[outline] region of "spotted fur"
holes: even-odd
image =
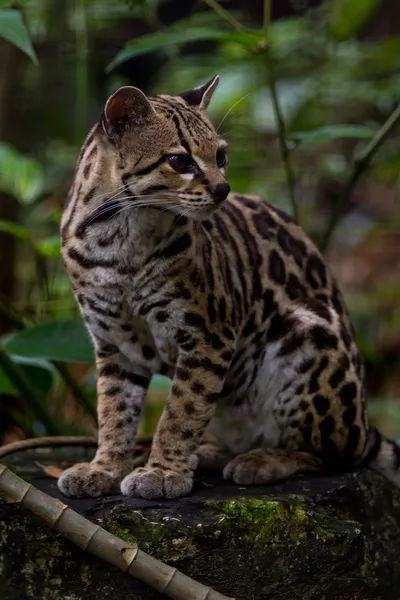
[[[147,498],[174,497],[190,493],[196,466],[219,470],[239,484],[259,484],[284,478],[300,471],[341,471],[369,464],[399,484],[400,449],[370,426],[366,415],[363,365],[340,291],[320,254],[298,224],[285,213],[256,197],[230,194],[225,174],[225,143],[206,117],[206,108],[219,80],[215,78],[203,86],[177,96],[147,97],[134,87],[122,87],[108,100],[100,122],[92,129],[83,146],[62,220],[62,254],[79,306],[95,347],[98,379],[99,446],[94,461],[69,468],[59,479],[59,490],[70,496],[99,496],[120,488],[124,494]],[[157,429],[147,466],[132,471],[135,437],[149,381],[155,372],[172,377],[172,387]]]

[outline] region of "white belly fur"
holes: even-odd
[[[256,379],[250,389],[245,392],[243,402],[238,406],[222,403],[218,405],[208,428],[211,434],[217,438],[232,454],[236,455],[257,447],[278,447],[281,435],[281,427],[278,423],[273,412],[277,405],[280,392],[289,380],[294,384],[288,388],[284,395],[289,397],[299,383],[298,366],[307,358],[313,354],[313,348],[306,344],[298,351],[293,353],[288,357],[277,357],[282,342],[276,342],[267,346],[267,350]]]

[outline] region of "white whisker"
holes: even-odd
[[[235,103],[233,105],[227,112],[219,124],[216,130],[218,132],[221,126],[228,116],[233,109],[241,102],[246,98],[252,94],[250,93],[248,93],[241,98]]]

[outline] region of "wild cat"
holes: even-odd
[[[123,494],[147,498],[172,498],[190,493],[196,466],[218,470],[238,484],[261,484],[288,477],[299,471],[334,471],[351,469],[367,464],[399,483],[400,448],[369,426],[366,410],[363,365],[343,298],[322,256],[298,224],[287,214],[256,197],[231,193],[226,179],[227,145],[208,119],[206,110],[220,79],[216,76],[205,84],[175,96],[161,95],[148,97],[136,87],[122,87],[108,99],[101,118],[88,135],[78,160],[75,176],[62,218],[62,254],[78,303],[95,348],[98,379],[99,441],[94,461],[69,468],[58,481],[59,489],[68,496],[97,496],[121,489]],[[151,376],[157,372],[172,378],[172,387],[157,428],[147,466],[132,470],[135,436]],[[204,440],[205,431],[213,434],[212,443]]]

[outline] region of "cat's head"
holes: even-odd
[[[207,218],[226,198],[230,190],[225,173],[227,162],[226,149],[227,145],[207,118],[206,111],[220,78],[216,76],[205,84],[175,96],[161,95],[148,97],[139,89],[129,86],[122,87],[109,98],[105,106],[101,122],[103,142],[108,147],[113,161],[113,177],[118,178],[124,187],[125,194],[131,197],[132,202],[141,205],[147,204],[198,219]]]

